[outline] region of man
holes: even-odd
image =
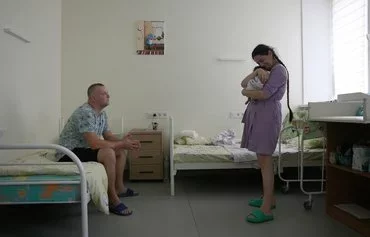
[[[124,150],[138,150],[140,147],[140,142],[136,140],[132,140],[130,133],[122,138],[124,139],[119,139],[113,135],[108,126],[107,116],[103,109],[109,105],[109,95],[104,85],[100,83],[90,85],[87,91],[88,101],[75,110],[67,122],[60,136],[59,144],[71,150],[83,162],[93,161],[102,163],[107,173],[108,181],[108,194],[110,205],[110,211],[118,215],[130,215],[133,213],[120,201],[119,197],[134,196],[139,195],[131,189],[124,187],[123,180],[124,169],[126,161],[126,156]],[[57,153],[60,162],[68,162],[72,160],[69,157],[60,153]]]

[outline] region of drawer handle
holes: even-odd
[[[139,156],[139,158],[153,158],[153,156]]]
[[[141,171],[138,173],[145,174],[151,174],[155,172],[153,171]]]
[[[153,141],[140,141],[140,143],[153,143]]]

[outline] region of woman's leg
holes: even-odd
[[[273,162],[272,157],[271,155],[267,155],[257,154],[258,160],[259,165],[260,165],[263,183],[263,203],[261,207],[261,209],[264,213],[269,214],[271,213],[271,209],[272,205],[275,205],[274,190],[274,181]]]

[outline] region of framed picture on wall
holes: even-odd
[[[137,38],[137,49],[136,51],[138,55],[164,55],[165,45],[164,21],[138,21],[136,26]]]

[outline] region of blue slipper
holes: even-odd
[[[127,188],[126,192],[125,192],[118,194],[118,197],[127,197],[138,196],[139,194],[140,193],[136,192],[133,190],[129,188]]]
[[[122,203],[121,203],[116,206],[110,206],[109,208],[110,212],[115,213],[113,214],[124,216],[128,216],[132,214],[132,211],[126,212],[124,211],[128,209],[129,208]]]
[[[257,209],[253,211],[246,217],[246,221],[253,223],[261,223],[269,221],[272,221],[274,218],[272,214],[270,215],[265,214],[265,213],[261,211],[263,210]]]

